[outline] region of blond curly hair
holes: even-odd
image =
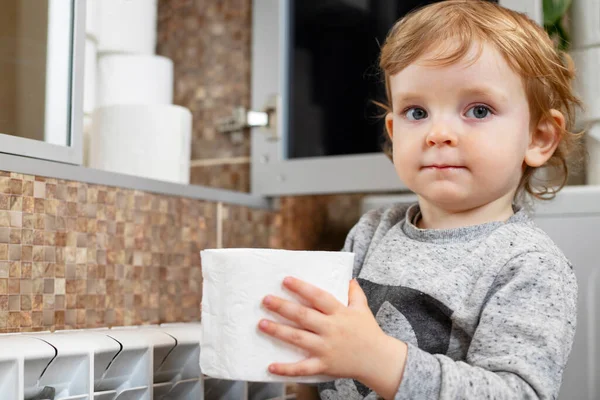
[[[387,103],[379,103],[386,112],[391,112],[390,76],[401,71],[428,51],[437,50],[446,39],[451,39],[453,45],[443,49],[442,56],[434,61],[442,66],[455,63],[465,56],[473,44],[487,44],[493,46],[504,58],[512,69],[521,76],[529,104],[532,129],[544,118],[554,123],[549,110],[555,109],[563,113],[566,124],[565,129],[561,129],[561,140],[555,152],[543,167],[552,170],[552,181],[542,181],[533,178],[536,168],[526,166],[517,191],[517,196],[527,193],[538,199],[550,199],[566,184],[570,169],[579,165],[583,159],[582,133],[574,133],[575,109],[583,105],[572,89],[572,82],[575,76],[574,64],[568,54],[558,50],[544,29],[523,14],[504,8],[494,3],[478,0],[448,0],[426,6],[413,12],[396,22],[390,31],[381,50],[379,65],[385,79]],[[384,153],[392,159],[392,143],[389,135],[385,134]]]

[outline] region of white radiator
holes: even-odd
[[[200,345],[200,323],[186,323],[104,329],[97,329],[0,335],[0,399],[5,400],[153,400],[196,400],[200,399],[247,400],[285,399],[285,386],[279,383],[249,383],[211,379],[201,374],[199,365]]]

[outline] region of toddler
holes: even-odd
[[[543,199],[549,198],[564,185],[568,171],[567,157],[580,146],[580,135],[572,132],[574,107],[580,105],[570,86],[575,74],[568,55],[558,52],[543,29],[523,15],[486,1],[450,0],[426,6],[395,23],[381,50],[380,65],[385,77],[388,105],[385,121],[389,151],[399,178],[418,196],[418,203],[410,206],[397,205],[367,213],[350,232],[343,250],[357,254],[347,307],[316,287],[290,277],[283,284],[306,301],[306,306],[269,295],[264,300],[265,307],[295,323],[290,326],[263,319],[258,326],[267,334],[305,350],[308,358],[296,364],[272,364],[268,369],[274,374],[286,376],[330,375],[339,379],[318,385],[320,399],[556,399],[573,341],[576,323],[577,285],[572,265],[547,235],[530,220],[520,204],[525,196]],[[542,166],[555,171],[560,180],[557,185],[538,185],[532,174]],[[303,394],[317,389],[302,389]]]

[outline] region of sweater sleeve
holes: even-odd
[[[432,355],[410,344],[403,379],[394,399],[514,399],[518,398],[541,399],[557,399],[563,373],[574,338],[576,322],[577,285],[571,265],[563,258],[553,254],[531,252],[517,256],[504,266],[490,290],[468,350],[466,361],[455,361],[444,355]]]

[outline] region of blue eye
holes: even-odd
[[[411,107],[405,111],[405,117],[409,120],[419,120],[423,119],[427,117],[427,113],[423,108],[417,107]]]
[[[486,106],[480,105],[476,105],[467,110],[466,115],[468,118],[483,119],[487,117],[491,112],[490,108]]]

